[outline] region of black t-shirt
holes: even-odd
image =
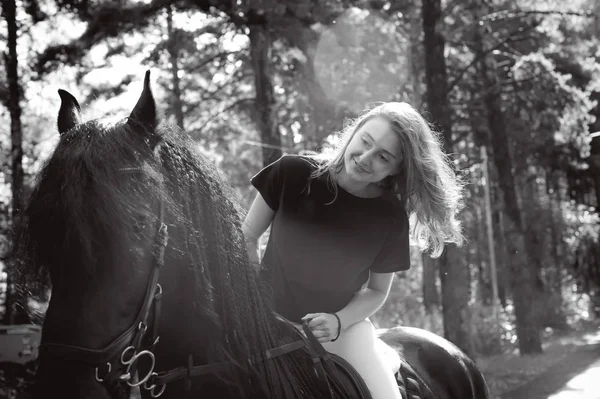
[[[368,279],[369,272],[386,273],[410,269],[409,239],[409,225],[406,211],[398,198],[391,194],[375,198],[363,198],[352,195],[339,186],[337,198],[331,203],[335,196],[332,188],[328,186],[326,175],[310,180],[310,174],[315,168],[315,161],[301,156],[285,155],[256,174],[250,181],[267,203],[275,212],[268,243],[262,262],[261,278],[267,279],[272,288],[275,310],[288,319],[297,322],[307,313],[322,312],[336,312],[345,307],[356,293]]]

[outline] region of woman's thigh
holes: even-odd
[[[323,347],[329,352],[340,356],[350,363],[362,377],[369,388],[374,399],[384,399],[401,398],[396,380],[391,369],[385,360],[376,341],[377,340],[374,325],[367,319],[355,324],[344,331],[336,341],[332,342],[324,343]]]

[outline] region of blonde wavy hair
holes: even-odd
[[[306,155],[315,162],[317,167],[310,177],[315,178],[327,174],[328,184],[334,191],[337,198],[337,185],[336,176],[342,170],[344,163],[344,154],[349,143],[360,128],[370,119],[377,116],[386,118],[400,138],[403,158],[399,173],[380,182],[380,186],[396,195],[404,204],[411,223],[411,240],[421,251],[430,250],[432,257],[438,257],[442,254],[445,243],[454,243],[460,246],[463,242],[462,227],[457,215],[463,206],[463,183],[456,173],[448,156],[444,154],[441,137],[412,106],[404,102],[387,102],[365,111],[337,134],[339,140],[335,145],[322,149],[318,154]]]

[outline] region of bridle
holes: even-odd
[[[155,237],[155,253],[143,303],[134,322],[127,330],[102,349],[93,349],[59,343],[43,342],[39,350],[63,359],[80,362],[95,366],[94,376],[97,382],[106,384],[112,395],[118,398],[127,398],[131,387],[140,387],[150,391],[151,396],[155,398],[160,396],[164,391],[166,385],[158,385],[151,382],[151,378],[158,375],[154,370],[155,360],[153,349],[159,340],[158,327],[161,306],[162,288],[158,282],[160,271],[164,264],[164,255],[168,240],[167,226],[164,222],[164,201],[160,199],[157,233]],[[135,381],[139,360],[146,357],[150,362],[149,372],[139,381]],[[149,326],[149,320],[152,311],[152,322]]]
[[[233,365],[229,362],[224,362],[201,365],[194,365],[192,355],[188,355],[188,364],[168,371],[155,372],[155,357],[153,350],[159,341],[158,330],[161,308],[162,288],[158,282],[161,269],[164,265],[164,256],[168,241],[167,226],[164,221],[164,199],[160,198],[154,249],[153,266],[149,276],[144,300],[135,320],[127,330],[102,349],[93,349],[60,343],[44,342],[40,345],[40,351],[65,360],[83,363],[94,367],[94,377],[97,382],[104,384],[112,397],[120,399],[129,398],[131,388],[139,387],[149,392],[151,397],[158,398],[163,394],[168,383],[181,379],[185,380],[186,389],[191,390],[191,378],[230,370]],[[300,349],[305,350],[311,357],[315,371],[321,383],[326,385],[332,399],[334,395],[330,385],[330,378],[335,385],[340,386],[335,377],[336,370],[329,355],[314,336],[305,322],[303,326],[304,335],[298,334],[299,340],[268,350],[260,356],[255,356],[247,361],[252,364],[273,359]],[[150,364],[143,378],[136,380],[139,361],[145,358]],[[284,383],[282,387],[285,397],[293,397],[289,385]],[[124,168],[123,171],[134,171],[140,168]]]

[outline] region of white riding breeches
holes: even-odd
[[[399,368],[399,357],[397,362],[393,356],[386,356],[385,351],[391,349],[377,337],[375,329],[370,320],[366,319],[349,327],[341,333],[336,341],[321,344],[327,351],[343,358],[351,364],[362,377],[370,391],[373,399],[402,399],[393,371]]]

